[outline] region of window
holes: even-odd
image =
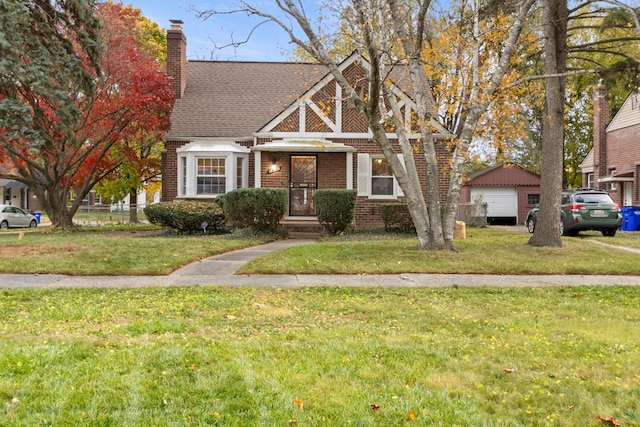
[[[540,194],[528,194],[527,197],[527,204],[532,206],[538,204],[539,204],[540,196]]]
[[[177,157],[176,191],[179,198],[194,198],[211,199],[238,188],[244,188],[248,186],[248,167],[250,150],[233,143],[202,141],[193,141],[176,149]]]
[[[617,190],[617,186],[615,181],[611,181],[613,182],[610,182],[610,191],[615,191]],[[616,172],[616,169],[610,169],[610,174],[612,177],[615,176]]]
[[[386,159],[380,155],[371,155],[367,153],[358,153],[357,158],[357,195],[375,199],[396,199],[403,196],[401,189],[392,173],[390,166]],[[398,155],[398,158],[402,164],[404,160],[402,155]]]
[[[588,173],[587,176],[587,188],[593,189],[594,187],[594,173]]]
[[[244,159],[240,157],[239,156],[236,160],[236,189],[245,187],[244,186]]]
[[[382,158],[372,158],[371,177],[371,194],[379,196],[392,196],[394,193],[394,178],[387,160]]]
[[[181,187],[180,194],[182,195],[186,195],[187,191],[187,159],[185,155],[184,157],[180,157],[181,166],[180,164],[181,172],[181,182],[180,189]]]
[[[225,158],[201,158],[197,158],[197,195],[211,195],[224,194],[226,191],[226,177]]]

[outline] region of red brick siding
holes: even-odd
[[[289,116],[283,119],[279,124],[274,127],[273,132],[299,132],[299,110],[297,109],[291,113]]]
[[[616,175],[634,173],[635,177],[633,185],[635,189],[633,196],[633,205],[640,205],[640,198],[638,193],[639,179],[637,172],[638,165],[640,165],[640,125],[630,126],[607,133],[607,174],[609,174],[611,169],[616,169]],[[616,190],[608,189],[613,199],[618,203],[623,204],[623,183],[616,183]]]
[[[330,121],[335,123],[336,113],[336,97],[335,82],[325,86],[312,97],[312,101],[323,111],[324,115],[328,117]],[[306,129],[309,131],[309,128]]]
[[[603,184],[598,184],[598,179],[608,175],[607,166],[607,142],[606,127],[609,122],[610,113],[609,106],[607,99],[606,89],[603,85],[598,85],[595,92],[594,99],[594,124],[593,133],[594,141],[593,145],[594,161],[597,165],[594,169],[594,185],[597,187]]]
[[[346,188],[346,153],[320,153],[318,156],[318,169],[319,171],[318,188],[329,189],[335,189]]]
[[[168,202],[172,201],[177,197],[178,191],[178,173],[177,154],[176,149],[188,143],[183,141],[166,141],[162,156],[162,202]]]
[[[305,113],[305,131],[314,133],[319,132],[332,132],[331,128],[321,119],[311,107],[307,106]]]
[[[176,95],[177,99],[181,98],[186,85],[186,38],[181,30],[167,30],[167,49],[166,70],[167,74],[173,78],[172,85],[172,89]]]

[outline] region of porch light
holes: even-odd
[[[273,157],[272,159],[272,163],[270,167],[267,171],[267,174],[271,174],[277,172],[278,172],[281,170],[281,166],[278,165],[276,157]]]

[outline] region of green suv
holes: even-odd
[[[615,203],[607,192],[603,190],[581,189],[567,189],[562,192],[561,207],[561,219],[560,226],[561,234],[567,236],[574,235],[583,230],[594,230],[601,231],[604,236],[615,236],[617,230],[622,224],[622,213],[619,205]],[[529,232],[533,233],[535,229],[538,211],[538,206],[528,212],[525,223]]]

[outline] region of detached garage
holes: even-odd
[[[487,203],[487,220],[489,224],[514,225],[524,223],[527,212],[539,202],[540,186],[540,177],[515,164],[504,164],[483,169],[469,176],[463,185],[460,198],[460,204],[481,203]]]

